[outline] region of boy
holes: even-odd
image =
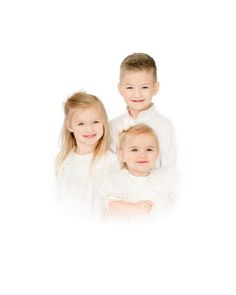
[[[176,154],[174,129],[172,123],[158,112],[152,102],[152,98],[157,94],[159,87],[159,83],[157,79],[156,66],[154,59],[149,55],[142,53],[135,53],[126,57],[121,64],[120,69],[120,81],[118,85],[118,89],[121,95],[124,99],[127,105],[127,110],[124,114],[117,117],[110,122],[111,137],[112,139],[111,148],[115,153],[117,150],[117,144],[120,126],[141,123],[145,123],[153,128],[159,140],[160,148],[160,152],[159,159],[157,163],[157,167],[175,167],[176,163]]]

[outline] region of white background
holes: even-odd
[[[0,89],[1,182],[0,203],[1,251],[1,294],[210,294],[235,294],[235,223],[236,192],[235,187],[235,111],[234,102],[236,98],[235,83],[236,58],[235,31],[236,22],[233,1],[149,1],[28,1],[1,1],[0,8],[1,51],[0,60]],[[181,198],[171,215],[157,224],[130,226],[81,225],[73,218],[62,213],[53,199],[53,161],[58,149],[58,138],[63,119],[62,102],[75,91],[83,89],[100,97],[106,106],[109,117],[113,118],[123,112],[125,105],[117,90],[119,66],[124,57],[134,52],[147,52],[157,61],[160,90],[154,101],[159,111],[172,120],[176,130],[178,149],[178,166],[183,178]]]

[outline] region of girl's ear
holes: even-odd
[[[70,124],[71,125],[69,121],[70,120],[66,120],[66,127],[68,131],[73,133],[73,129],[72,131]]]

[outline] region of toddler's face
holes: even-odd
[[[122,75],[121,80],[118,86],[121,96],[123,96],[125,101],[129,108],[130,113],[132,117],[137,117],[140,112],[149,108],[151,104],[152,98],[158,91],[159,86],[158,82],[154,80],[153,74],[152,70],[140,70],[136,71],[125,71]]]
[[[139,176],[147,176],[150,172],[150,171],[155,165],[155,163],[158,157],[158,149],[156,141],[154,137],[150,134],[141,134],[137,135],[126,135],[123,149],[119,152],[120,160],[124,163],[126,163],[127,168],[132,175]]]
[[[96,107],[89,107],[89,108],[82,110],[84,109],[77,109],[73,114],[71,118],[70,122],[68,122],[68,127],[69,131],[73,132],[74,135],[76,140],[77,145],[79,148],[79,150],[83,150],[90,149],[91,151],[95,148],[97,143],[99,140],[103,135],[103,121],[101,115],[99,111]]]

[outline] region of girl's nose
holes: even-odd
[[[90,123],[86,125],[86,131],[89,132],[90,132],[94,130],[93,125],[94,124],[90,124]]]

